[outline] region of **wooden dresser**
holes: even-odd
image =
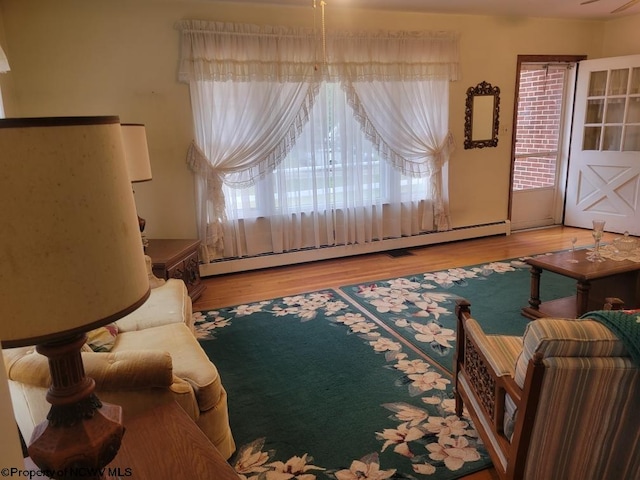
[[[199,266],[198,249],[200,244],[200,240],[186,239],[149,239],[149,243],[144,252],[152,259],[152,268],[153,272],[157,277],[165,279],[174,278],[183,280],[187,287],[190,297],[194,301],[199,297],[206,288],[200,279]]]

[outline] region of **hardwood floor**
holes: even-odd
[[[518,232],[508,236],[496,236],[409,249],[412,255],[393,257],[385,252],[297,265],[204,278],[207,289],[193,305],[194,311],[212,309],[328,288],[365,281],[388,278],[454,267],[471,265],[494,260],[513,258],[570,248],[572,238],[577,237],[576,247],[587,246],[593,243],[590,230],[565,227],[551,227],[551,228]],[[494,480],[499,478],[494,469],[488,469],[463,478],[467,480]],[[610,241],[614,234],[605,234],[604,242]],[[527,300],[528,292],[523,292],[523,302]]]
[[[494,260],[512,258],[571,248],[571,237],[577,237],[576,247],[592,245],[593,241],[590,230],[565,227],[550,228],[518,232],[508,236],[502,235],[408,249],[413,254],[395,258],[384,252],[253,271],[202,278],[207,287],[202,295],[194,304],[194,310],[206,310],[317,290],[360,282],[394,277],[454,267],[466,266]],[[611,241],[615,234],[605,233],[604,242]],[[529,292],[522,292],[525,297]]]

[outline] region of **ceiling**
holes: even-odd
[[[549,17],[584,19],[611,19],[629,15],[640,14],[640,2],[621,12],[611,13],[615,9],[627,3],[630,0],[598,0],[586,5],[580,5],[585,0],[325,0],[327,10],[333,6],[347,6],[376,9],[402,11],[455,14],[470,14],[510,16]],[[314,0],[231,0],[235,3],[245,3],[283,5],[313,6]],[[316,5],[320,6],[321,0],[316,0]]]

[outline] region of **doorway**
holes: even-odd
[[[571,151],[571,164],[568,174],[565,225],[592,229],[592,221],[596,219],[606,221],[605,231],[620,233],[627,231],[635,236],[640,234],[640,54],[631,56],[604,58],[581,62],[577,83],[575,109]]]
[[[517,62],[516,94],[513,126],[510,212],[511,230],[516,230],[543,227],[562,223],[571,130],[570,126],[576,78],[576,64],[586,56],[538,56],[520,55]]]

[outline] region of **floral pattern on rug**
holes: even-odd
[[[456,286],[463,287],[468,286],[468,280],[486,280],[489,276],[529,268],[528,264],[522,259],[500,262],[492,262],[481,266],[466,268],[456,268],[417,275],[406,278],[402,277],[368,284],[358,285],[347,293],[360,299],[363,303],[368,304],[379,314],[392,314],[392,323],[400,330],[406,332],[408,337],[419,344],[426,345],[431,353],[439,357],[450,355],[455,345],[455,330],[444,325],[441,318],[454,315],[455,302],[460,296],[446,293],[446,289]]]
[[[479,450],[482,446],[477,434],[468,421],[454,415],[455,403],[450,392],[451,381],[427,362],[403,352],[403,344],[380,332],[379,325],[358,311],[332,291],[322,291],[212,311],[195,312],[194,317],[197,334],[200,340],[212,340],[216,338],[216,330],[227,327],[258,312],[269,313],[275,317],[296,316],[304,323],[316,319],[320,313],[329,321],[344,328],[346,335],[358,335],[377,355],[383,355],[386,363],[385,367],[401,373],[394,387],[408,389],[411,398],[416,400],[412,404],[402,401],[380,405],[391,413],[389,417],[397,423],[396,428],[383,428],[371,432],[380,443],[380,451],[367,454],[360,458],[354,458],[348,468],[337,469],[315,464],[309,451],[288,459],[277,459],[277,451],[265,450],[265,437],[239,447],[233,465],[242,480],[314,480],[319,477],[340,480],[419,479],[434,475],[439,470],[458,471],[467,463],[479,461],[483,458]],[[401,305],[394,300],[410,298],[428,309],[430,303],[440,300],[439,296],[412,296],[413,281],[398,279],[386,287],[366,290],[373,300],[384,299],[385,305]],[[380,465],[379,453],[390,451],[409,460],[413,472],[398,472]],[[451,333],[433,330],[430,326],[418,334],[443,345],[448,345],[451,340]]]

